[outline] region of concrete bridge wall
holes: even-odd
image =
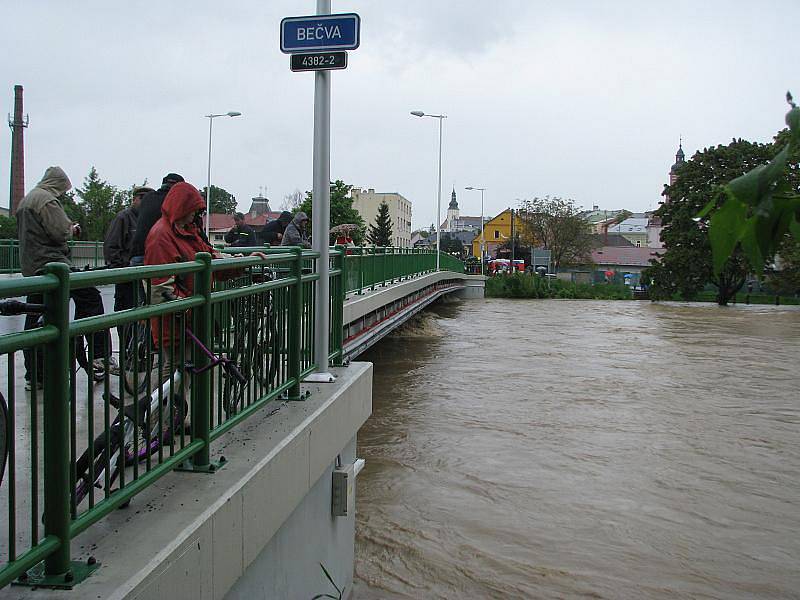
[[[355,516],[331,517],[331,473],[338,456],[344,465],[355,458],[356,433],[371,413],[372,368],[370,363],[353,363],[348,367],[336,369],[337,383],[302,386],[312,392],[307,401],[276,404],[273,414],[266,410],[218,440],[212,448],[212,457],[223,454],[228,465],[213,475],[176,472],[166,476],[137,496],[128,508],[114,512],[74,541],[75,559],[86,561],[91,555],[101,562],[100,568],[71,592],[10,587],[0,590],[0,598],[52,599],[79,598],[147,600],[215,600],[225,598],[310,598],[319,593],[334,592],[318,563],[324,564],[340,587],[352,588]]]
[[[443,271],[411,279],[359,295],[353,295],[346,300],[343,311],[344,337],[344,351],[346,358],[354,358],[442,295],[453,293],[465,299],[484,298],[485,277],[478,275],[466,275]]]

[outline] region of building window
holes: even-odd
[[[494,237],[495,239],[499,239],[500,235],[499,234],[499,230],[495,230],[494,233]]]

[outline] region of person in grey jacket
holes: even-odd
[[[61,262],[71,265],[70,258],[71,252],[67,242],[75,235],[80,235],[80,227],[68,218],[59,199],[73,186],[62,168],[56,166],[48,168],[40,182],[25,196],[20,204],[16,215],[20,248],[20,260],[23,276],[33,276],[49,262]]]
[[[294,217],[291,223],[285,229],[281,243],[281,246],[300,246],[307,249],[311,247],[306,229],[309,219],[305,212],[299,211]]]
[[[59,199],[73,186],[63,169],[56,167],[49,167],[36,187],[24,197],[18,208],[16,215],[22,272],[23,276],[33,276],[42,270],[47,263],[60,262],[71,266],[71,252],[67,241],[80,233],[80,226],[69,219]],[[69,291],[75,303],[75,319],[104,314],[101,295],[95,287]],[[118,368],[110,356],[109,335],[107,331],[94,333],[94,347],[96,359],[94,366],[96,371],[104,370],[104,357],[109,356],[109,369],[112,373]],[[28,390],[35,385],[41,388],[41,378],[43,373],[42,354],[37,352],[36,363],[37,382],[32,381],[34,351],[26,350],[24,354]],[[27,315],[24,329],[38,328],[39,316]],[[42,294],[32,294],[26,299],[30,303],[43,303]]]

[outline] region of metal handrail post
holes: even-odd
[[[207,469],[210,464],[211,396],[211,371],[208,367],[210,360],[207,354],[195,348],[193,363],[198,372],[195,376],[191,399],[191,432],[193,440],[199,439],[205,444],[191,459],[193,469]],[[203,304],[193,310],[193,333],[206,348],[213,347],[211,320],[212,305],[211,300],[212,283],[211,256],[207,251],[196,254],[196,260],[204,263],[203,269],[194,274],[194,295],[204,298]]]
[[[44,294],[45,314],[45,325],[56,327],[61,334],[45,345],[44,354],[43,392],[44,404],[43,442],[44,450],[44,524],[45,536],[55,536],[59,541],[59,547],[45,559],[45,574],[50,575],[66,574],[70,569],[70,479],[69,348],[69,311],[70,289],[69,266],[63,263],[50,263],[45,266],[45,272],[58,278],[59,284],[56,288]]]
[[[337,354],[334,362],[335,366],[341,366],[343,363],[343,306],[346,299],[347,289],[347,263],[346,256],[347,248],[344,246],[336,246],[341,253],[337,258],[337,266],[340,271],[339,277],[340,285],[338,297],[333,307],[332,307],[335,312],[331,321],[333,329],[333,336],[334,344]]]
[[[294,284],[289,287],[288,360],[288,376],[293,382],[288,392],[288,400],[293,401],[300,400],[300,375],[302,371],[301,360],[301,344],[302,336],[301,323],[303,311],[302,276],[302,248],[292,248],[295,255],[295,260],[291,262],[291,275],[295,280]]]

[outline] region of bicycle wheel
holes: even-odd
[[[223,388],[223,407],[228,418],[238,412],[243,405],[247,387],[251,377],[251,362],[249,354],[252,348],[250,330],[250,323],[244,306],[241,310],[237,311],[234,323],[233,345],[228,352],[228,357],[237,367],[239,371],[244,377],[244,382],[223,370],[222,375],[224,383]]]
[[[88,341],[86,337],[82,335],[77,335],[74,339],[75,359],[78,364],[90,377],[95,382],[99,382],[103,380],[105,376],[105,368],[98,368],[93,364],[90,365],[88,357],[89,354]],[[107,348],[111,349],[111,338],[110,333],[105,331]],[[98,356],[95,348],[95,359],[103,357]]]
[[[2,483],[7,460],[9,432],[8,429],[8,411],[6,401],[2,394],[0,394],[0,485]]]
[[[145,392],[147,385],[147,373],[153,369],[154,353],[152,349],[149,320],[130,324],[123,333],[123,340],[125,344],[125,358],[123,362],[123,380],[126,391],[130,394]]]
[[[128,419],[124,418],[122,423],[116,418],[108,433],[104,432],[98,435],[93,442],[91,451],[87,448],[76,462],[76,474],[75,503],[76,507],[85,499],[91,486],[102,488],[105,478],[105,470],[109,468],[109,485],[115,481],[119,471],[119,454],[122,449],[126,434],[130,428],[132,432],[132,422],[129,427]],[[94,480],[90,480],[89,463],[93,455],[93,464]],[[109,460],[106,464],[106,448],[107,444]]]

